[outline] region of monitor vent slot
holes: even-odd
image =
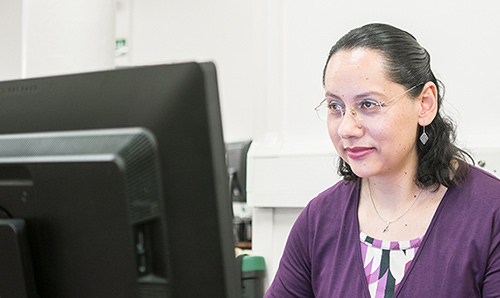
[[[34,84],[20,84],[16,85],[8,85],[0,86],[0,96],[10,96],[23,94],[38,93],[39,91],[38,85]]]

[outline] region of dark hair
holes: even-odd
[[[328,63],[333,55],[340,50],[352,50],[358,48],[364,48],[379,51],[385,60],[386,68],[386,74],[391,81],[402,85],[407,89],[416,86],[409,94],[413,99],[421,93],[425,83],[432,82],[436,85],[438,97],[438,110],[435,119],[424,129],[430,140],[424,145],[417,141],[418,155],[417,184],[421,187],[437,186],[441,184],[447,187],[454,186],[464,178],[468,171],[467,158],[473,162],[472,158],[468,153],[454,145],[456,136],[455,127],[451,119],[441,114],[441,107],[443,99],[444,85],[436,79],[430,67],[430,54],[417,41],[410,33],[387,24],[373,23],[352,30],[342,37],[331,49],[323,73],[323,85],[325,81],[325,74]],[[359,178],[342,158],[339,158],[338,172],[347,181],[355,181]],[[420,125],[416,136],[421,135],[423,129]]]

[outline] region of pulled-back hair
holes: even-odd
[[[323,73],[323,85],[325,81],[325,74],[328,63],[334,54],[342,50],[347,51],[361,48],[378,51],[384,59],[386,76],[390,80],[403,86],[407,89],[418,86],[408,93],[411,98],[417,97],[422,91],[425,83],[432,82],[436,85],[438,106],[436,118],[424,129],[429,138],[425,145],[417,141],[418,156],[417,183],[420,187],[436,186],[441,184],[447,187],[453,186],[460,182],[468,172],[467,158],[472,161],[471,155],[454,145],[456,137],[455,127],[450,118],[442,114],[441,109],[443,99],[444,85],[436,79],[430,67],[430,54],[417,41],[410,33],[389,25],[373,23],[352,30],[342,37],[331,49]],[[355,181],[359,178],[342,158],[339,158],[338,170],[340,175],[347,181]],[[419,125],[417,136],[422,134],[423,128]]]

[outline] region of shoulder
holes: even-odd
[[[304,251],[310,252],[314,250],[314,247],[321,247],[331,245],[332,239],[336,239],[343,234],[341,231],[357,231],[353,234],[358,238],[357,211],[359,187],[359,183],[341,181],[322,192],[309,202],[305,209],[300,213],[293,226],[288,239],[288,244],[291,250],[296,250],[299,246]]]
[[[496,176],[477,167],[471,165],[467,174],[463,181],[448,190],[441,204],[446,211],[440,216],[446,217],[451,221],[455,220],[480,222],[497,221],[500,217],[500,181]]]
[[[353,200],[353,196],[357,196],[359,189],[359,184],[356,182],[348,182],[341,180],[331,187],[318,194],[314,199],[310,201],[307,207],[311,212],[321,212],[325,210],[333,209],[337,210],[346,208],[349,204],[349,202]]]
[[[493,204],[500,207],[500,179],[492,174],[481,169],[475,166],[469,166],[469,171],[463,182],[458,186],[456,188],[457,193],[467,196],[473,197],[484,202],[488,204]]]
[[[469,171],[466,180],[467,181],[478,183],[485,183],[495,185],[500,185],[500,179],[496,176],[476,166],[470,165],[469,166]]]
[[[314,230],[326,228],[326,227],[331,228],[342,224],[346,217],[350,218],[356,214],[357,206],[358,205],[359,183],[355,182],[345,183],[347,182],[342,180],[331,187],[318,194],[315,198],[310,201],[299,217],[299,221],[308,225],[310,229]]]

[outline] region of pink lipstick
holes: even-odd
[[[345,148],[345,150],[349,158],[354,159],[361,159],[372,153],[375,149],[372,147],[348,147],[350,148]]]

